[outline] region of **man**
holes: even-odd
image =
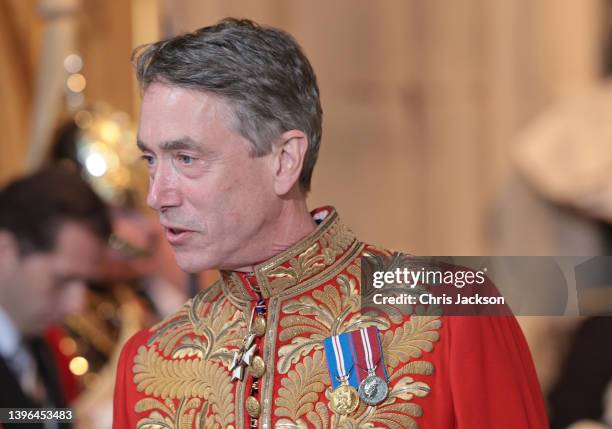
[[[95,276],[111,227],[104,204],[80,177],[56,168],[50,168],[13,182],[0,191],[0,379],[0,408],[26,408],[39,407],[52,408],[65,407],[66,403],[52,354],[42,336],[48,328],[61,322],[66,315],[79,311],[83,305],[85,281]],[[44,424],[4,424],[4,428],[48,428],[69,426],[48,422]]]
[[[322,114],[315,74],[295,40],[285,32],[243,20],[226,19],[213,26],[146,46],[134,56],[143,95],[138,144],[149,167],[150,181],[148,204],[157,212],[181,269],[192,272],[214,268],[221,269],[221,279],[188,302],[183,310],[133,337],[124,347],[118,367],[113,428],[242,428],[367,427],[390,428],[546,428],[543,405],[527,346],[514,318],[492,318],[379,315],[360,312],[361,255],[386,256],[390,253],[358,241],[331,206],[308,212],[305,201],[320,143]],[[345,336],[368,346],[368,368],[362,368],[346,354]],[[377,388],[358,394],[353,385],[356,377],[373,376]]]

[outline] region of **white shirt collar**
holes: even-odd
[[[0,355],[9,358],[16,354],[20,346],[21,336],[15,325],[3,308],[0,305]]]

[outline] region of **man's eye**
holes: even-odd
[[[185,165],[189,165],[193,164],[194,160],[194,158],[188,155],[178,155],[177,157],[180,162]]]
[[[154,158],[150,155],[142,155],[141,158],[142,159],[146,162],[148,166],[153,166],[155,162]]]

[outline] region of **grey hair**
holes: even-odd
[[[235,116],[235,130],[252,143],[251,156],[262,156],[271,152],[273,143],[283,132],[294,129],[303,131],[308,138],[308,146],[299,180],[300,187],[305,191],[309,191],[313,169],[317,159],[322,131],[322,112],[317,81],[312,67],[298,44],[291,35],[279,29],[261,26],[249,20],[226,18],[218,23],[198,30],[137,48],[132,57],[140,87],[144,90],[153,82],[162,82],[215,94],[229,102]]]

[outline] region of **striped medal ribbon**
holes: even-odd
[[[354,369],[355,368],[352,338],[349,333],[345,333],[325,338],[324,343],[326,358],[332,384],[333,391],[331,395],[329,406],[335,413],[342,415],[347,415],[353,412],[359,406],[359,395],[357,391],[358,381]]]
[[[377,405],[384,401],[387,397],[389,392],[388,385],[388,377],[385,368],[379,331],[376,327],[372,326],[371,327],[359,329],[350,333],[354,347],[355,356],[354,359],[357,370],[355,371],[358,377],[359,383],[358,392],[361,399],[367,404],[373,406]]]

